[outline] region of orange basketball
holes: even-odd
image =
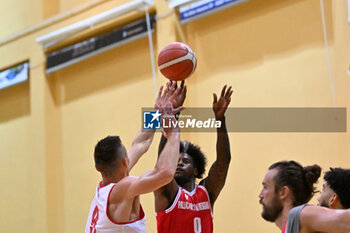
[[[173,42],[165,47],[159,54],[158,59],[158,65],[159,69],[164,76],[170,80],[177,81],[181,81],[189,77],[194,71],[196,67],[197,60],[195,54],[189,46],[183,43],[177,42]]]

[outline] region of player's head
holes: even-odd
[[[126,150],[118,136],[107,136],[98,142],[95,147],[94,154],[95,165],[97,170],[103,174],[101,175],[110,176],[119,168],[127,167],[128,163]]]
[[[194,180],[197,178],[202,178],[205,172],[206,163],[207,161],[205,156],[202,152],[199,147],[187,141],[182,141],[180,144],[180,155],[175,175],[175,179],[179,185],[183,184],[190,181]]]
[[[263,207],[262,216],[265,220],[273,222],[280,216],[283,210],[284,206],[290,205],[293,207],[306,203],[311,199],[315,192],[314,184],[317,182],[321,172],[321,168],[317,165],[303,167],[298,163],[294,161],[283,161],[272,164],[269,168],[268,172],[267,172],[263,181],[263,189],[259,195],[260,203]]]
[[[327,171],[324,176],[325,183],[323,185],[323,191],[318,199],[319,205],[330,208],[339,209],[339,208],[346,209],[350,208],[350,169],[334,168],[330,168],[330,171]]]

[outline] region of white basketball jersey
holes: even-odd
[[[101,187],[101,183],[97,185],[97,186],[95,195],[92,202],[86,226],[85,233],[142,233],[146,232],[145,221],[145,216],[141,206],[140,207],[140,215],[139,219],[126,223],[118,223],[111,220],[107,213],[107,210],[109,195],[111,191],[115,185],[115,183],[112,183],[106,186]]]

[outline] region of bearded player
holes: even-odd
[[[180,156],[174,178],[171,182],[164,186],[154,192],[155,198],[155,207],[157,214],[157,227],[158,233],[209,233],[213,232],[213,214],[212,210],[215,202],[220,192],[224,186],[231,158],[229,141],[225,121],[225,112],[231,100],[232,91],[230,86],[226,91],[226,86],[223,87],[219,100],[214,92],[213,110],[216,120],[222,122],[221,127],[217,129],[217,144],[216,146],[217,156],[216,160],[209,170],[208,176],[200,181],[199,185],[196,184],[196,178],[202,178],[205,171],[206,159],[200,148],[187,141],[181,142],[180,147]],[[181,86],[181,94],[173,102],[173,106],[176,108],[182,105],[185,99],[186,93],[186,87],[182,81]],[[159,152],[162,150],[167,140],[162,136],[159,148]]]
[[[281,161],[271,165],[263,181],[263,189],[259,195],[260,203],[263,207],[262,217],[267,221],[274,222],[279,229],[284,233],[319,233],[324,232],[343,233],[350,232],[350,210],[336,209],[338,210],[317,206],[307,205],[306,203],[311,199],[315,192],[314,184],[316,183],[320,175],[321,169],[318,165],[303,167],[298,163],[294,161]],[[332,204],[332,201],[327,202]]]

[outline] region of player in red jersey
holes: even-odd
[[[221,128],[217,128],[217,156],[216,160],[210,169],[207,177],[200,181],[199,185],[196,185],[196,178],[201,178],[205,172],[206,159],[200,148],[187,141],[180,142],[180,157],[174,179],[168,184],[155,191],[155,207],[157,214],[157,227],[158,233],[209,233],[213,232],[212,209],[217,198],[225,183],[229,165],[231,158],[229,140],[225,123],[225,112],[231,100],[232,91],[230,86],[226,91],[226,84],[222,90],[219,100],[214,92],[213,110],[216,120],[222,121]],[[181,94],[173,103],[174,108],[182,106],[186,96],[186,87],[182,81],[181,86]],[[159,147],[159,153],[166,143],[166,139],[162,137]]]

